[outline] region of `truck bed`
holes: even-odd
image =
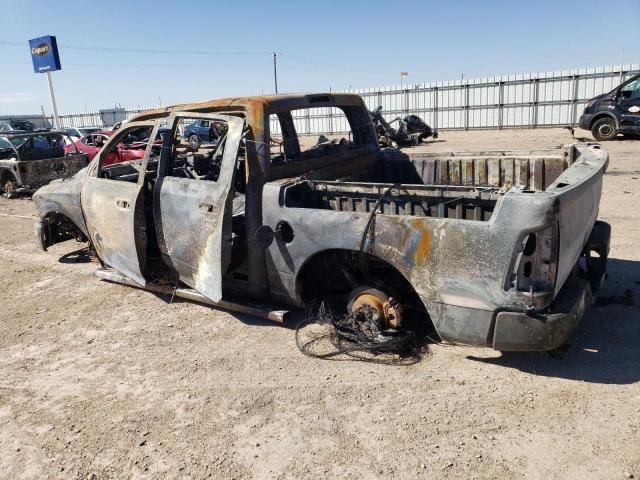
[[[546,191],[575,160],[580,155],[574,146],[566,146],[559,149],[524,151],[425,153],[408,154],[397,150],[385,150],[374,182],[343,180],[321,181],[302,179],[285,189],[284,200],[287,207],[309,208],[353,212],[369,212],[380,201],[379,213],[393,215],[406,215],[484,221],[490,220],[497,200],[513,187],[529,193]]]
[[[419,184],[432,185],[494,187],[507,189],[513,186],[520,186],[523,190],[545,191],[574,161],[578,153],[572,145],[557,149],[522,151],[457,152],[443,153],[407,153],[395,150],[385,151],[381,165],[381,179],[389,183]]]

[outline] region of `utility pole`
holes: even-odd
[[[274,75],[274,79],[275,91],[276,95],[278,93],[277,74],[277,53],[275,52],[273,52],[273,59]]]
[[[45,112],[44,107],[43,105],[40,106],[41,110],[42,116],[44,120],[44,126],[46,129],[49,122],[49,121],[47,117]]]
[[[621,57],[620,77],[620,83],[622,83],[623,79],[624,61],[624,48],[622,48]]]

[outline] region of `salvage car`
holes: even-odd
[[[74,141],[83,137],[89,134],[103,130],[102,128],[98,127],[69,127],[64,129],[67,134],[71,137],[76,137]]]
[[[588,101],[579,120],[580,128],[591,131],[595,139],[601,141],[614,140],[620,133],[626,136],[635,135],[640,135],[640,73],[624,82],[613,90],[598,96]]]
[[[87,156],[76,150],[70,151],[65,151],[65,133],[61,131],[36,131],[34,132],[0,132],[0,192],[6,196],[11,196],[21,193],[30,193],[53,180],[72,176],[89,164]]]
[[[223,135],[225,126],[224,123],[208,120],[197,120],[186,126],[182,135],[190,142],[192,146],[196,147],[203,142],[215,142]]]
[[[7,121],[0,121],[0,131],[5,132],[27,131],[31,131],[35,130],[35,126],[32,121],[26,120],[11,120]]]
[[[302,307],[317,298],[339,298],[349,310],[365,304],[379,314],[390,328],[396,328],[410,312],[433,325],[442,339],[503,350],[552,350],[563,344],[577,324],[604,277],[609,246],[609,226],[596,220],[608,154],[599,144],[573,144],[550,150],[412,153],[380,148],[372,121],[360,96],[349,94],[308,94],[224,99],[176,106],[139,114],[114,134],[88,167],[69,180],[48,185],[33,195],[39,218],[35,226],[37,242],[42,249],[71,238],[91,241],[102,266],[95,274],[102,279],[174,295],[282,321],[287,312],[264,305],[284,304]],[[295,118],[312,118],[322,108],[341,112],[347,131],[339,141],[307,143],[297,135]],[[148,141],[143,159],[111,165],[105,161],[132,129],[147,128],[151,138],[165,125],[173,133],[164,135],[163,149]],[[192,145],[178,133],[197,120],[215,121],[225,125],[225,135],[214,145]]]
[[[107,165],[143,158],[144,154],[144,144],[141,144],[139,139],[130,135],[117,145],[118,147],[105,156],[103,163]],[[105,144],[109,138],[114,133],[111,131],[97,131],[89,134],[76,141],[71,145],[65,146],[65,151],[70,152],[76,149],[86,154],[90,161],[93,159]]]

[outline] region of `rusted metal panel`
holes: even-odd
[[[551,185],[565,170],[567,168],[567,164],[564,159],[552,158],[544,159],[544,167],[545,172],[544,179],[544,187],[545,189]]]
[[[487,181],[488,185],[496,187],[502,186],[501,177],[500,158],[488,158],[487,161],[487,166],[488,176]]]
[[[445,184],[449,184],[449,176],[448,167],[447,162],[437,158],[435,168],[435,184],[439,184],[441,185]]]
[[[509,188],[514,185],[515,171],[515,164],[513,158],[502,158],[501,161],[501,166],[502,180],[501,184],[503,188]]]
[[[462,185],[474,185],[474,167],[476,163],[473,159],[461,159],[462,165]]]
[[[85,154],[73,154],[63,157],[47,159],[29,160],[0,160],[0,172],[4,169],[8,170],[16,178],[17,186],[34,190],[49,183],[54,180],[58,179],[71,177],[88,165],[88,160]]]
[[[544,190],[544,178],[545,174],[544,167],[544,159],[540,158],[536,158],[531,160],[530,159],[531,177],[530,184],[532,184],[534,190],[539,191]]]
[[[436,183],[436,165],[437,159],[427,159],[424,163],[426,174],[424,178],[424,183],[428,185],[432,185]]]
[[[520,186],[524,188],[529,188],[529,166],[530,164],[529,159],[524,158],[520,158],[515,160],[516,165],[515,168],[515,185]]]
[[[86,155],[82,154],[74,154],[63,157],[54,159],[24,161],[26,162],[18,162],[18,170],[20,173],[21,183],[35,189],[52,181],[59,178],[66,178],[74,175],[89,164]]]
[[[474,176],[475,185],[482,186],[488,185],[488,174],[487,163],[486,159],[482,158],[478,158],[477,160],[474,160],[475,165],[475,169]]]
[[[449,182],[450,185],[462,185],[462,172],[460,160],[454,159],[454,160],[448,160]]]

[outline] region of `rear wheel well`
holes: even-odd
[[[354,289],[361,286],[366,286],[375,288],[394,298],[406,308],[406,318],[413,329],[428,328],[431,332],[435,330],[423,302],[411,284],[401,272],[383,259],[372,255],[350,250],[333,249],[320,252],[308,259],[298,274],[296,282],[296,289],[299,297],[305,305],[315,300],[322,300],[331,299],[341,304],[346,308],[346,297]]]
[[[13,181],[16,184],[17,180],[15,176],[10,170],[6,169],[2,169],[0,172],[0,191],[1,193],[4,189],[5,182],[9,181]]]

